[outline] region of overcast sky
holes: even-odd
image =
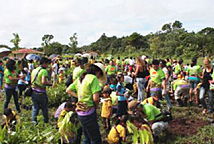
[[[163,24],[178,20],[183,23],[183,27],[190,31],[194,31],[196,32],[206,27],[214,27],[214,0],[0,0],[0,44],[5,44],[11,47],[14,45],[9,42],[13,37],[12,33],[18,33],[21,39],[20,47],[40,47],[42,42],[42,38],[44,34],[51,34],[55,36],[53,40],[65,44],[69,44],[69,37],[73,35],[73,33],[77,32],[79,46],[87,45],[95,41],[104,33],[108,36],[112,36],[114,35],[118,37],[130,35],[134,32],[137,32],[143,35],[160,30]]]

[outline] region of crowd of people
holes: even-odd
[[[71,96],[71,100],[63,103],[59,106],[54,116],[56,120],[58,129],[62,138],[60,143],[80,143],[83,134],[83,144],[97,144],[106,143],[115,144],[125,142],[128,134],[135,136],[135,131],[141,131],[142,138],[138,137],[136,144],[139,138],[149,144],[158,142],[158,138],[161,133],[167,130],[168,126],[168,122],[172,119],[172,114],[173,103],[180,107],[191,106],[203,106],[202,114],[213,114],[213,108],[214,74],[212,64],[208,56],[205,58],[201,66],[197,64],[197,58],[193,58],[190,64],[183,64],[183,60],[161,59],[152,59],[147,56],[142,56],[137,58],[127,57],[123,59],[119,57],[117,58],[99,59],[83,57],[71,58],[67,58],[57,57],[51,60],[43,56],[40,60],[34,60],[26,61],[25,59],[19,60],[8,59],[4,61],[0,61],[0,88],[1,92],[5,92],[4,113],[5,122],[2,126],[6,125],[9,129],[11,120],[16,120],[21,111],[19,103],[19,98],[23,98],[24,93],[26,88],[30,86],[32,90],[31,96],[33,104],[32,109],[32,122],[36,124],[39,111],[41,108],[45,123],[49,123],[48,110],[48,97],[46,87],[55,85],[58,83],[65,84],[67,94]],[[105,139],[101,139],[100,126],[98,122],[101,117],[102,123],[106,133]],[[8,108],[12,95],[17,112]],[[166,101],[166,107],[162,106],[162,101]],[[208,106],[207,108],[206,94],[208,97]]]

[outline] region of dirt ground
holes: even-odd
[[[201,119],[197,119],[185,118],[184,118],[181,117],[177,118],[171,121],[169,125],[168,132],[173,135],[187,136],[191,136],[195,134],[196,134],[198,129],[205,126],[206,125],[208,125],[208,122]]]

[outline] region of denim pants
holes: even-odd
[[[210,90],[206,90],[205,88],[201,87],[200,90],[199,98],[204,109],[207,109],[207,105],[205,101],[205,95],[207,92],[209,99],[209,112],[212,113],[213,111],[213,92]]]
[[[138,101],[141,101],[141,103],[144,99],[144,91],[145,79],[143,78],[136,78],[138,90]]]
[[[96,111],[94,111],[91,115],[83,116],[78,115],[78,119],[80,120],[82,127],[82,128],[84,135],[83,144],[100,144],[102,143],[99,128],[97,117]]]
[[[31,95],[33,103],[32,110],[32,120],[33,122],[37,122],[37,116],[39,113],[40,108],[42,111],[42,113],[44,117],[44,122],[47,123],[48,123],[49,118],[48,117],[48,98],[46,93],[39,93],[35,91],[33,91],[32,96]]]
[[[17,92],[15,88],[13,89],[11,89],[5,88],[6,98],[4,105],[4,109],[8,108],[8,103],[9,105],[11,97],[13,94],[14,101],[16,108],[17,111],[20,112],[21,112],[20,107],[18,101],[18,96]]]

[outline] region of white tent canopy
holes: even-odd
[[[12,51],[10,49],[6,48],[0,48],[0,53],[5,52]]]

